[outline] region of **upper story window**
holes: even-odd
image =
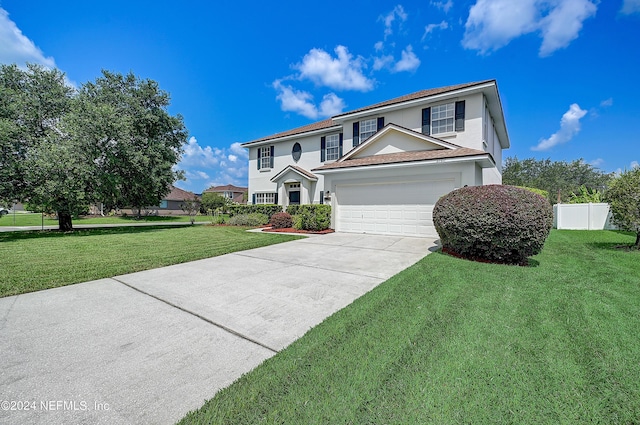
[[[339,134],[334,134],[336,135],[331,135],[326,137],[326,160],[328,161],[332,160],[336,160],[340,157],[339,152]]]
[[[423,134],[431,135],[456,132],[464,131],[465,119],[465,100],[446,104],[439,105],[428,108],[422,109],[422,130]]]
[[[357,146],[365,141],[379,130],[381,130],[384,126],[384,117],[380,117],[376,118],[372,118],[363,120],[353,123],[353,147]]]
[[[366,140],[371,136],[376,133],[377,129],[377,119],[368,119],[360,122],[360,144]]]
[[[274,164],[274,146],[266,146],[264,147],[259,147],[258,150],[257,165],[258,169],[268,169],[273,168]]]
[[[448,104],[440,105],[432,107],[431,115],[431,134],[436,134],[450,132],[454,132],[454,103],[450,103]]]
[[[343,146],[343,134],[339,133],[321,137],[321,162],[329,161],[333,161],[338,159],[342,156]]]
[[[293,145],[292,150],[292,157],[295,162],[298,162],[301,156],[302,150],[301,145],[297,142]]]

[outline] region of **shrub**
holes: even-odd
[[[232,217],[228,220],[228,224],[238,226],[261,226],[266,224],[269,222],[269,218],[266,214],[256,213],[252,213],[250,214],[242,214],[236,215]]]
[[[434,207],[433,220],[444,250],[469,259],[511,264],[524,264],[527,258],[540,252],[553,224],[553,210],[547,199],[530,191],[512,186],[490,185],[462,188],[454,191],[440,198]]]
[[[331,220],[331,208],[329,205],[319,204],[314,204],[310,205],[299,205],[298,212],[294,221],[294,228],[301,230],[321,231],[329,228]]]
[[[252,205],[232,205],[228,207],[228,209],[230,216],[251,214],[254,213],[266,214],[270,218],[274,214],[282,211],[282,206],[273,204],[254,204]]]
[[[292,228],[292,216],[285,212],[281,212],[275,214],[271,216],[269,224],[275,229],[288,228]]]
[[[297,215],[299,210],[300,205],[290,205],[288,206],[287,207],[286,212],[292,216]]]

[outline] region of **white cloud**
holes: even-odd
[[[611,98],[609,98],[600,102],[600,107],[609,107],[613,105],[613,99]]]
[[[447,22],[443,20],[438,24],[429,24],[425,27],[425,31],[422,38],[422,42],[427,36],[427,35],[437,29],[443,30],[448,28],[449,26]]]
[[[343,100],[333,93],[330,93],[324,96],[318,108],[313,101],[313,95],[305,91],[297,90],[290,86],[282,84],[281,80],[277,80],[273,83],[273,87],[279,92],[276,98],[280,101],[282,110],[297,113],[311,119],[316,119],[319,117],[328,117],[340,113],[344,109],[345,105]]]
[[[630,164],[630,169],[632,169],[640,167],[640,163],[637,161],[632,161]]]
[[[407,71],[412,72],[416,70],[420,65],[421,61],[415,54],[412,49],[412,45],[408,45],[401,53],[401,59],[397,62],[393,68],[394,72],[398,72]]]
[[[373,70],[377,71],[386,67],[389,67],[394,61],[394,57],[391,55],[385,55],[383,56],[374,58]]]
[[[635,13],[640,13],[640,0],[623,0],[623,5],[621,10],[621,14],[622,13],[627,15]]]
[[[384,48],[384,43],[381,41],[379,41],[375,43],[374,48],[377,51],[382,51]]]
[[[552,134],[549,138],[541,140],[538,145],[532,147],[532,150],[537,151],[541,151],[549,149],[559,144],[569,142],[580,130],[580,119],[586,115],[587,111],[580,108],[578,104],[574,103],[570,107],[568,111],[563,115],[560,124],[560,128],[556,133]]]
[[[450,12],[449,11],[453,6],[453,1],[451,0],[447,0],[446,2],[440,1],[436,2],[432,0],[430,4],[438,8],[443,10],[446,13]]]
[[[589,162],[589,166],[590,165],[597,168],[601,166],[604,162],[605,161],[601,158],[597,158]]]
[[[404,9],[401,5],[397,5],[393,10],[386,15],[380,16],[379,20],[383,20],[385,27],[384,33],[385,39],[393,33],[392,26],[397,17],[401,22],[405,22],[407,20],[408,16]]]
[[[39,64],[51,69],[56,68],[55,62],[52,57],[46,57],[40,49],[35,45],[33,41],[26,37],[13,21],[9,17],[8,12],[0,7],[0,63],[5,64],[16,64],[23,68],[27,62]]]
[[[213,185],[219,185],[232,184],[240,186],[246,186],[248,173],[248,151],[236,142],[227,147],[219,148],[213,148],[209,146],[201,147],[195,137],[191,137],[187,144],[181,161],[176,168],[185,171],[186,182],[180,182],[180,186],[198,193]]]
[[[478,50],[482,55],[497,50],[506,45],[512,40],[523,35],[536,32],[541,36],[542,42],[539,52],[539,56],[547,56],[559,49],[567,47],[573,40],[577,38],[584,21],[595,14],[597,9],[597,0],[519,0],[515,2],[511,0],[477,0],[470,10],[465,26],[465,32],[462,42],[463,46],[468,49]]]
[[[373,89],[374,81],[366,77],[362,71],[365,66],[363,58],[359,57],[354,58],[348,51],[347,47],[340,45],[333,49],[338,57],[333,57],[328,53],[321,49],[311,49],[304,57],[301,63],[294,65],[294,68],[300,72],[299,79],[308,79],[321,86],[325,86],[337,90],[349,90],[368,91]]]

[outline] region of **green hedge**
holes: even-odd
[[[512,264],[525,264],[527,258],[540,252],[553,224],[553,210],[547,199],[528,190],[511,186],[489,185],[462,188],[449,193],[438,200],[433,211],[433,220],[444,250],[470,259]]]
[[[256,213],[265,214],[269,218],[274,214],[282,211],[282,206],[273,204],[255,204],[251,205],[232,205],[228,207],[230,216],[240,215],[244,215]]]
[[[331,208],[329,205],[321,204],[311,204],[307,205],[297,205],[296,212],[293,221],[294,228],[301,230],[321,231],[329,228],[331,223]],[[291,213],[288,208],[287,212]]]
[[[266,224],[270,221],[266,214],[258,213],[251,213],[249,214],[239,214],[232,217],[228,220],[228,225],[245,226],[261,226]]]

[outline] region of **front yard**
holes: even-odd
[[[640,422],[640,252],[627,252],[616,248],[620,243],[632,244],[635,239],[629,234],[607,231],[552,231],[543,252],[534,258],[529,268],[468,262],[436,252],[397,275],[320,324],[295,343],[225,389],[201,408],[185,417],[181,423],[251,424],[256,423],[310,424],[315,423],[377,423],[456,424],[460,423],[573,424],[582,423],[631,424]]]
[[[0,232],[0,297],[18,294],[150,269],[278,243],[299,238],[295,236],[248,233],[245,228],[204,226],[180,227],[155,226],[151,227],[125,227],[79,230],[69,233],[62,233],[54,231],[12,232]]]

